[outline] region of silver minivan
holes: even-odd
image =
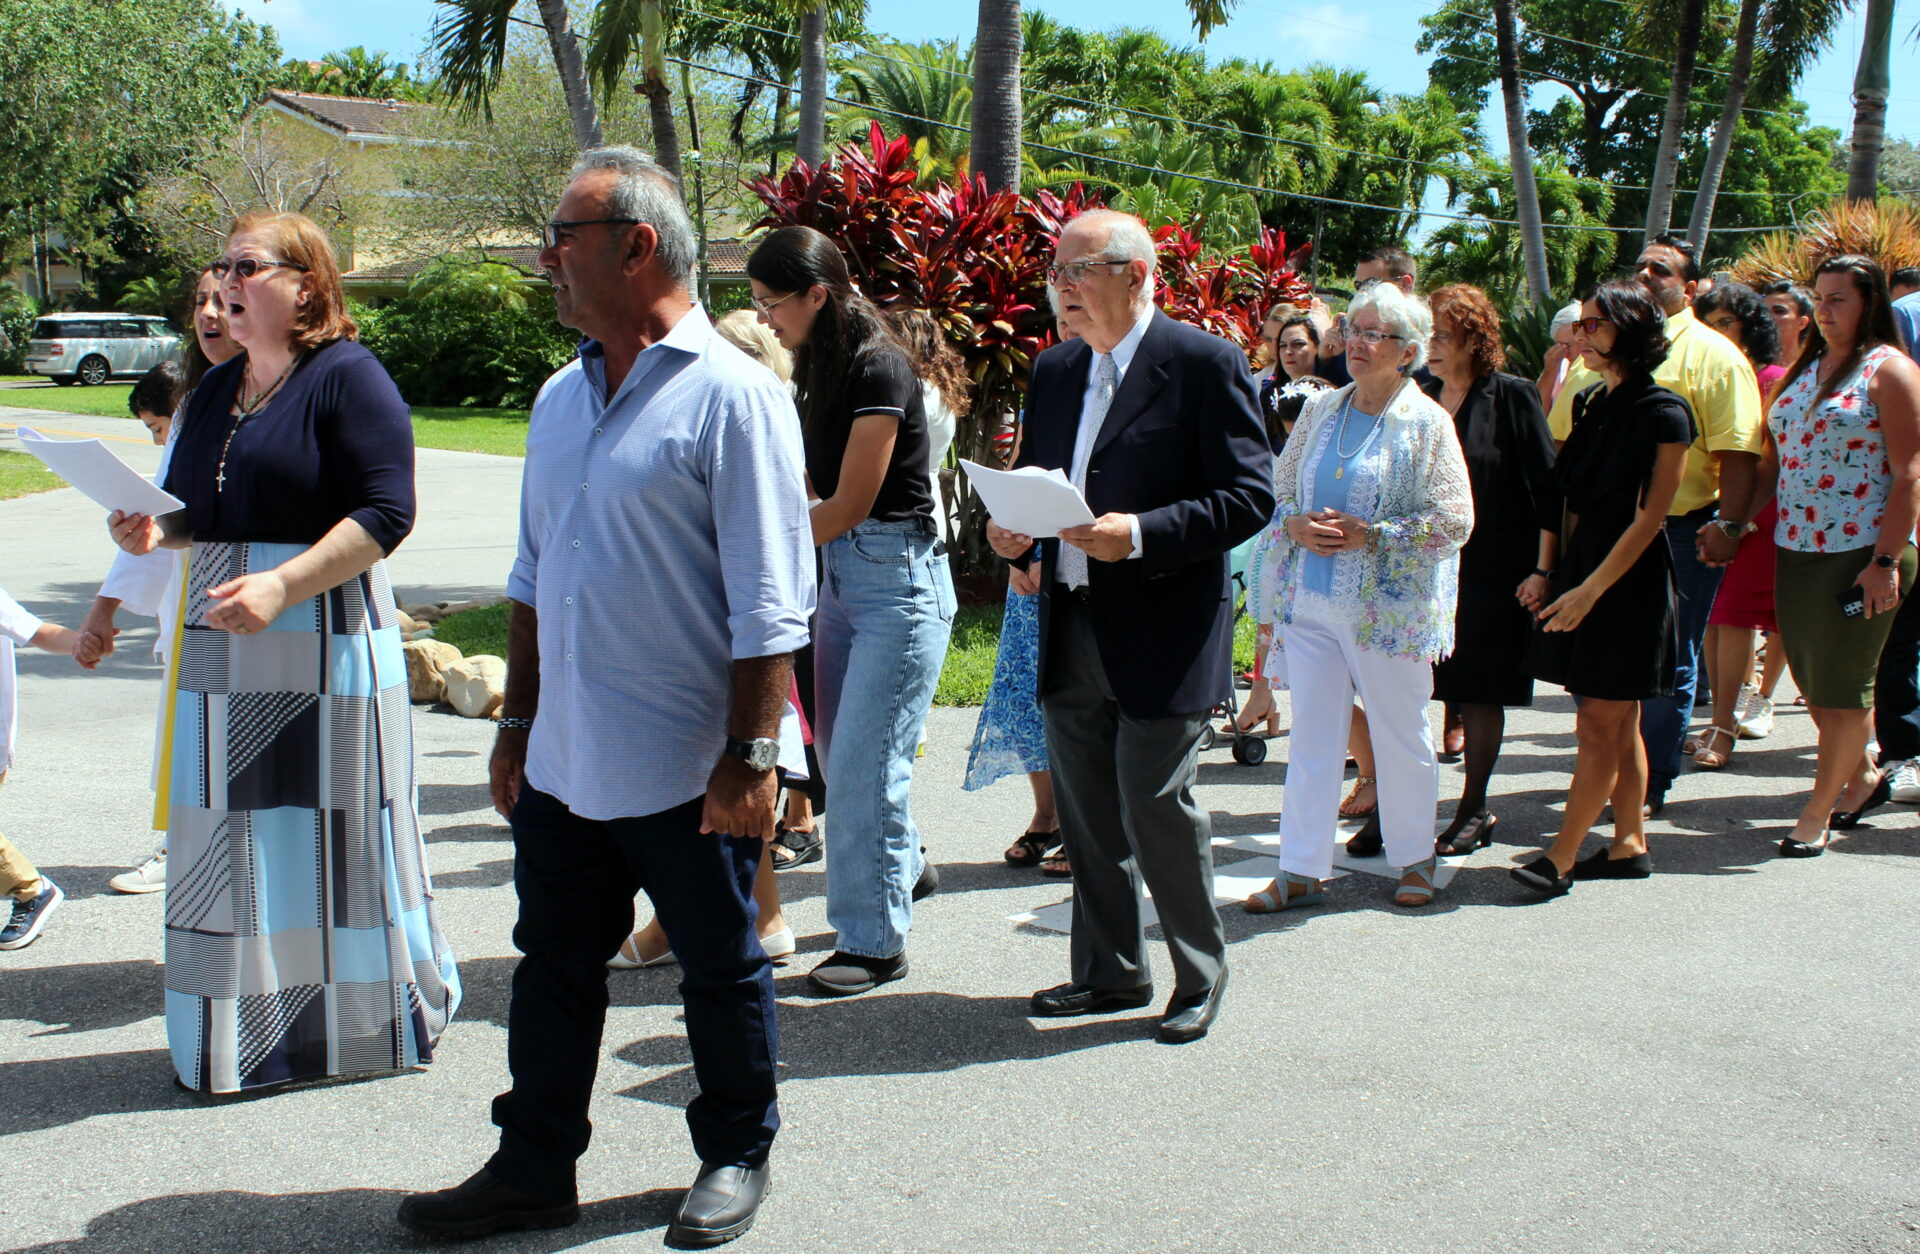
[[[28,373],[50,376],[57,384],[102,384],[115,376],[138,376],[179,353],[182,341],[162,317],[111,313],[61,313],[42,316],[33,325],[24,363]]]

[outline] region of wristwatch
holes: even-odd
[[[729,737],[725,744],[725,753],[741,759],[753,770],[762,772],[771,770],[777,765],[779,750],[779,741],[770,738],[738,739]]]
[[[1873,558],[1874,565],[1882,569],[1895,569],[1898,565],[1898,556],[1893,554],[1876,553]]]
[[[1738,540],[1746,534],[1749,528],[1748,524],[1742,524],[1731,519],[1715,518],[1710,523],[1725,536],[1730,539]]]

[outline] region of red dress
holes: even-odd
[[[1776,507],[1771,501],[1753,521],[1755,529],[1743,539],[1733,562],[1726,571],[1709,618],[1709,625],[1774,632],[1778,630],[1774,609],[1774,564]],[[1758,371],[1757,378],[1764,400],[1786,372],[1784,367],[1773,365]]]

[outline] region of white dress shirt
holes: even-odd
[[[188,550],[161,548],[140,556],[119,550],[97,595],[119,601],[122,610],[158,620],[153,649],[155,657],[164,657],[171,648],[171,624],[180,600],[180,590],[189,556]],[[181,429],[185,408],[183,404],[174,414],[159,466],[152,479],[157,486],[164,484]]]
[[[1095,421],[1097,414],[1102,426],[1107,415],[1098,412],[1099,372],[1100,353],[1095,352],[1090,362],[1069,477],[1076,489],[1085,494],[1089,463],[1101,428]],[[1146,311],[1110,353],[1116,369],[1115,398],[1148,327],[1158,309],[1150,303]],[[1126,560],[1136,560],[1142,556],[1142,540],[1139,519],[1135,514],[1131,519],[1131,550]],[[1064,582],[1062,574],[1057,569],[1054,576]]]
[[[0,775],[4,775],[11,763],[16,731],[16,679],[14,649],[16,645],[27,646],[42,626],[42,622],[0,589]]]

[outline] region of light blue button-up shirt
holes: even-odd
[[[789,393],[773,374],[715,334],[705,313],[696,307],[639,357],[618,390],[607,400],[602,349],[592,341],[542,388],[531,415],[523,482],[519,547],[507,595],[538,610],[541,690],[526,768],[527,781],[583,817],[599,820],[655,814],[701,796],[725,745],[732,660],[790,653],[806,645],[816,586],[799,420]]]

